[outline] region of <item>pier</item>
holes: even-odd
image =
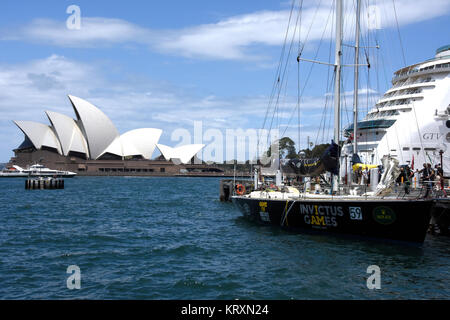
[[[242,194],[247,193],[254,190],[254,184],[252,180],[239,178],[241,179],[222,179],[220,182],[220,191],[219,189],[220,197],[220,201],[225,202],[231,202],[231,196],[235,195],[238,192],[242,192]]]
[[[63,179],[55,178],[36,178],[32,179],[26,179],[25,182],[25,189],[27,190],[44,189],[64,189],[64,181]]]

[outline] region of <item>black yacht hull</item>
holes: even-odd
[[[420,243],[424,241],[429,224],[434,204],[432,200],[421,199],[415,200],[359,200],[315,199],[283,200],[259,198],[251,198],[244,196],[233,196],[232,200],[246,218],[261,223],[275,225],[298,231],[309,231],[350,235],[392,240]]]

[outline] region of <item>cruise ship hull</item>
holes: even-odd
[[[428,229],[434,202],[428,199],[408,200],[353,200],[324,199],[316,199],[282,200],[259,198],[252,198],[245,196],[233,196],[232,200],[246,218],[263,224],[274,225],[300,232],[313,232],[338,234],[417,243],[423,243]]]

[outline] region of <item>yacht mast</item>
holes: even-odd
[[[358,91],[359,69],[359,51],[360,29],[360,0],[356,0],[356,19],[355,42],[355,53],[354,62],[355,66],[354,73],[354,84],[353,115],[354,119],[353,120],[353,154],[357,154],[357,133],[358,111]]]
[[[334,139],[335,143],[339,145],[340,127],[340,93],[341,71],[341,66],[342,44],[342,0],[336,0],[336,33],[335,56],[335,73],[334,96]]]
[[[342,45],[342,0],[336,0],[336,27],[335,60],[335,73],[334,96],[334,141],[339,147],[340,141],[340,99],[341,67]],[[332,187],[333,191],[337,191],[340,180],[340,171],[338,168],[338,175],[333,177],[332,183]],[[338,159],[338,165],[340,162]]]

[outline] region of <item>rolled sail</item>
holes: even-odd
[[[328,147],[320,158],[300,159],[293,159],[289,160],[286,166],[288,168],[283,168],[283,172],[292,171],[297,175],[304,176],[316,176],[321,174],[327,171],[337,175],[339,168],[339,147],[332,139],[330,146]]]

